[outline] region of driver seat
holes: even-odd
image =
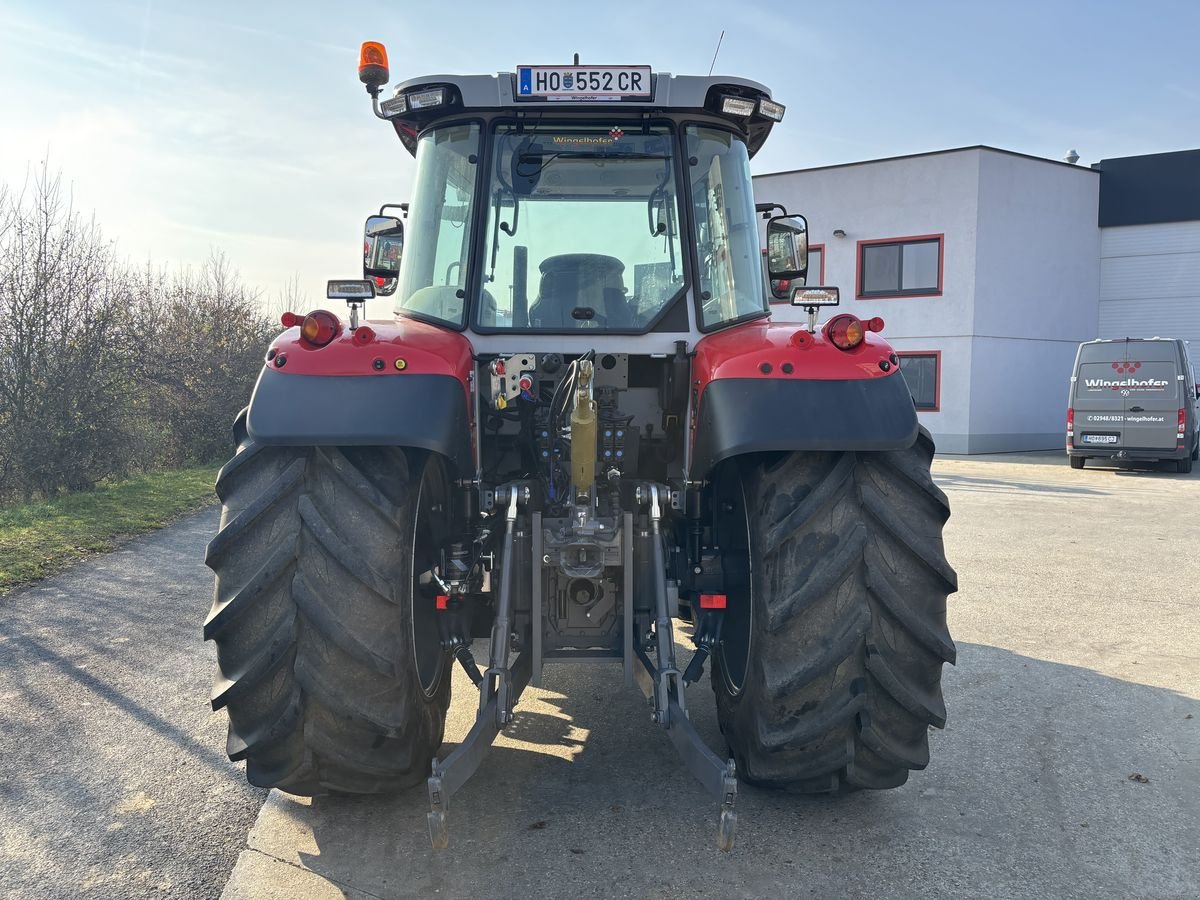
[[[601,326],[611,328],[631,328],[634,324],[632,311],[626,298],[623,278],[624,264],[617,258],[601,254],[573,253],[548,257],[540,265],[541,279],[537,298],[529,309],[529,321],[532,328],[559,330]],[[576,310],[592,310],[591,316],[576,317]]]

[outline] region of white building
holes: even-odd
[[[923,423],[932,431],[941,452],[970,453],[1059,448],[1063,444],[1066,391],[1077,344],[1100,336],[1151,335],[1200,337],[1200,151],[1160,156],[1180,158],[1197,186],[1193,202],[1145,204],[1147,173],[1162,172],[1163,160],[1149,156],[1107,161],[1089,168],[981,146],[756,176],[756,201],[777,203],[808,217],[813,251],[808,282],[839,286],[843,308],[865,319],[878,315],[886,321],[885,335],[898,350]],[[1114,186],[1101,215],[1103,183],[1111,177]],[[800,317],[784,303],[777,315]]]

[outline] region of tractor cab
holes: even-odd
[[[431,76],[405,81],[384,101],[379,100],[388,72],[373,55],[359,69],[379,117],[389,121],[417,164],[394,307],[396,314],[469,333],[476,351],[511,345],[513,334],[529,335],[522,348],[562,347],[562,334],[586,337],[588,348],[667,353],[682,339],[693,345],[704,333],[768,315],[749,162],[785,111],[764,85],[738,78],[673,76],[644,66],[523,66],[495,76]]]

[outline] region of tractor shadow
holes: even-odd
[[[430,851],[425,820],[427,798],[423,785],[393,798],[315,798],[310,802],[274,793],[251,836],[250,847],[316,873],[349,896],[568,896],[855,896],[876,892],[897,896],[1087,897],[1108,895],[1181,896],[1191,894],[1200,825],[1200,701],[1173,691],[1109,677],[1088,669],[1046,662],[988,646],[962,643],[958,668],[948,668],[944,685],[951,723],[930,736],[932,764],[899,789],[832,798],[795,796],[740,785],[738,846],[728,855],[715,850],[716,804],[684,770],[664,733],[652,724],[639,691],[622,687],[619,669],[588,667],[547,668],[545,689],[526,691],[518,718],[449,806],[450,849]],[[713,748],[722,748],[710,687],[702,681],[688,692],[694,722]],[[444,755],[469,724],[475,705],[462,680],[455,697]]]

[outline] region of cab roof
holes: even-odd
[[[572,115],[594,113],[607,119],[634,114],[640,116],[649,112],[665,115],[693,112],[718,118],[741,132],[751,157],[761,148],[775,122],[763,115],[735,116],[721,113],[720,105],[724,97],[773,100],[769,88],[752,80],[728,76],[708,76],[672,75],[666,72],[651,73],[652,90],[648,98],[626,97],[620,100],[590,101],[517,97],[515,72],[502,72],[495,75],[438,74],[408,79],[395,87],[394,96],[445,86],[451,89],[449,102],[436,108],[407,111],[391,120],[405,147],[415,155],[417,135],[439,119],[471,113],[547,111]]]

